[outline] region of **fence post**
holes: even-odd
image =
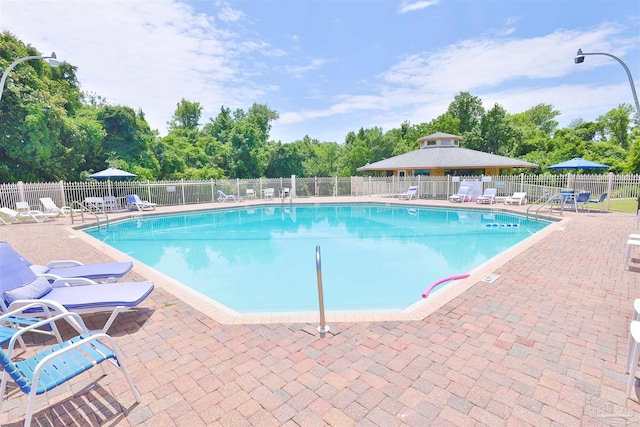
[[[608,180],[607,191],[608,195],[607,200],[607,206],[606,208],[608,212],[610,209],[610,202],[612,194],[612,188],[613,176],[614,176],[613,172],[609,172],[609,176]]]
[[[182,204],[185,205],[186,203],[185,196],[184,179],[181,179],[181,186]]]
[[[22,181],[18,181],[18,185],[19,201],[21,202],[25,202],[24,184]]]
[[[215,192],[216,194],[214,187],[215,180],[214,179],[210,179],[211,187],[211,191],[212,197],[211,201],[212,203],[215,202]]]
[[[59,183],[61,195],[61,198],[62,206],[68,206],[65,195],[64,186],[64,181],[60,179]]]

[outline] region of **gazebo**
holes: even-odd
[[[509,175],[516,168],[537,168],[537,164],[479,151],[459,147],[462,137],[442,132],[438,132],[416,140],[421,144],[419,149],[360,167],[356,171],[375,171],[378,175],[403,177],[420,175],[435,176],[455,175],[459,176],[480,175],[499,175],[501,170],[508,170]]]

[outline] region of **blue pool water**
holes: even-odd
[[[522,217],[495,212],[365,204],[342,205],[286,205],[251,207],[146,217],[112,224],[105,230],[90,229],[87,233],[192,288],[241,313],[314,311],[318,305],[315,247],[320,245],[325,308],[330,311],[359,310],[400,310],[418,301],[422,293],[431,283],[444,277],[466,273],[545,227],[549,222],[526,220]]]

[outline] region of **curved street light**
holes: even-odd
[[[0,100],[1,100],[5,82],[9,73],[14,67],[20,63],[28,60],[37,59],[48,60],[47,62],[54,67],[58,67],[59,65],[55,52],[52,52],[51,56],[28,56],[20,58],[16,60],[7,67],[4,71],[0,80]]]
[[[607,56],[616,60],[622,65],[626,72],[628,77],[634,99],[635,102],[636,114],[639,122],[640,120],[640,105],[631,73],[629,69],[625,63],[619,58],[611,54],[607,53],[600,52],[586,53],[582,52],[582,49],[578,49],[576,57],[574,58],[574,62],[577,64],[583,63],[585,55],[602,55]]]

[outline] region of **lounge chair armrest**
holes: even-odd
[[[64,319],[75,329],[82,333],[90,333],[79,314],[67,311],[62,307],[60,306],[63,311],[51,317],[43,319],[42,321],[36,323],[17,330],[15,334],[10,339],[7,350],[7,355],[10,359],[16,341],[23,335],[28,332],[59,320]],[[25,306],[32,301],[26,300],[18,300],[12,304]],[[47,301],[47,305],[52,305],[53,301]]]
[[[113,338],[105,333],[90,334],[87,331],[80,339],[74,342],[66,341],[64,347],[58,346],[55,351],[47,355],[38,361],[33,370],[33,384],[37,384],[40,379],[40,374],[44,366],[60,359],[62,355],[73,351],[74,353],[80,347],[85,346],[88,342],[104,340],[109,342],[109,346],[100,341],[101,347],[105,347],[115,354],[120,355],[119,351]],[[90,357],[94,357],[97,355],[95,354],[87,356]],[[87,370],[86,365],[84,370]]]
[[[16,323],[11,318],[24,313],[25,311],[33,309],[41,309],[48,317],[52,317],[50,308],[54,308],[57,310],[65,310],[61,305],[55,302],[42,299],[40,300],[17,300],[9,305],[7,313],[0,315],[0,322]]]
[[[46,266],[49,268],[54,268],[64,266],[79,266],[84,265],[83,263],[75,260],[56,260],[49,262]]]
[[[52,273],[47,272],[45,273],[40,273],[36,272],[37,275],[43,277],[48,278],[46,279],[52,282],[53,282],[59,279],[62,279],[62,277]]]
[[[52,286],[55,287],[78,286],[79,285],[89,285],[98,284],[97,282],[87,278],[82,278],[76,277],[78,278],[61,278],[54,280]]]

